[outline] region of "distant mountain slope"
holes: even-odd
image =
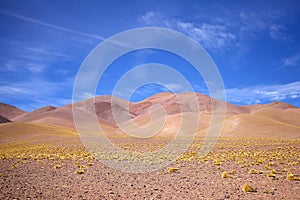
[[[289,109],[283,109],[276,107],[268,107],[264,109],[261,109],[252,113],[252,115],[270,119],[280,122],[300,127],[300,112],[294,112],[293,109],[287,108]]]
[[[2,103],[0,103],[0,115],[1,115],[6,118],[10,120],[11,120],[16,117],[23,114],[24,113],[26,112],[14,106],[8,104]]]
[[[0,116],[0,123],[5,123],[10,122],[12,121],[6,118],[1,115]]]
[[[237,115],[230,117],[226,120],[224,125],[223,130],[222,136],[231,137],[253,137],[257,138],[261,137],[270,138],[283,138],[281,137],[290,138],[300,138],[300,126],[290,124],[285,122],[272,119],[273,118],[261,117],[260,115],[250,114],[252,115],[246,114],[240,114],[242,115]],[[285,120],[290,120],[289,118]]]
[[[56,108],[52,106],[48,106],[26,113],[21,110],[21,114],[11,119],[18,122],[27,122],[52,125],[75,129],[73,118],[72,106],[76,107],[83,115],[87,114],[92,115],[96,114],[99,123],[105,126],[105,131],[112,133],[120,133],[123,131],[117,128],[119,124],[127,128],[131,128],[133,132],[142,132],[143,130],[138,127],[149,127],[149,129],[143,131],[153,131],[158,127],[162,127],[159,134],[165,135],[176,134],[181,122],[183,115],[189,118],[191,127],[189,127],[189,123],[185,124],[187,130],[191,128],[195,119],[200,118],[198,131],[204,136],[210,125],[213,105],[217,107],[221,105],[226,106],[226,117],[222,133],[223,137],[270,137],[271,135],[275,137],[300,137],[300,109],[292,105],[281,102],[275,102],[268,104],[261,104],[245,106],[240,106],[213,99],[203,94],[187,92],[175,94],[168,92],[159,93],[139,102],[129,102],[120,98],[109,96],[100,96],[75,103]],[[19,110],[12,106],[6,105],[4,111],[10,110],[17,111]],[[84,125],[89,126],[88,122]],[[4,114],[0,112],[0,115]]]
[[[52,106],[45,106],[47,107],[43,107],[30,112],[24,113],[23,114],[18,116],[13,119],[16,120],[23,118],[26,118],[27,120],[28,121],[38,119],[46,113],[50,111],[52,111],[56,109],[56,107]]]
[[[72,111],[72,105],[68,105],[57,108],[50,106],[44,107],[33,111],[28,113],[26,113],[15,118],[14,117],[14,121],[21,122],[31,122],[49,124],[62,126],[72,128],[74,128],[73,116]]]
[[[276,101],[277,102],[273,102],[268,104],[258,104],[243,106],[239,106],[242,107],[246,108],[251,112],[256,112],[260,110],[268,109],[268,108],[272,109],[270,108],[275,108],[283,110],[290,109],[298,109],[298,108],[290,104],[284,102],[280,102]]]

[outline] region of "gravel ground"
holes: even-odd
[[[179,171],[175,173],[169,173],[167,168],[149,173],[136,174],[126,173],[109,168],[104,165],[99,161],[94,161],[92,166],[88,166],[83,174],[76,174],[78,168],[73,160],[66,160],[60,163],[61,168],[53,169],[57,162],[50,160],[39,161],[33,160],[29,160],[25,163],[18,162],[16,159],[1,161],[0,195],[0,199],[300,199],[300,181],[287,181],[284,174],[278,174],[275,179],[266,177],[266,174],[248,174],[249,168],[241,168],[232,162],[225,163],[220,166],[216,166],[211,164],[192,162],[180,162],[173,165],[179,168]],[[247,183],[258,191],[246,193],[242,191],[242,186]],[[237,171],[228,178],[221,178],[222,171],[234,169]],[[85,160],[78,164],[86,165]],[[299,169],[293,170],[299,174]]]

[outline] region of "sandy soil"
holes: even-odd
[[[192,159],[188,161],[180,160],[165,168],[149,173],[127,173],[106,167],[99,161],[95,160],[89,161],[85,159],[67,159],[63,160],[53,159],[19,159],[21,158],[3,159],[0,162],[1,166],[0,189],[0,199],[300,199],[300,181],[292,181],[286,180],[286,170],[291,171],[295,174],[300,174],[299,154],[300,150],[300,145],[299,140],[281,140],[270,143],[254,141],[244,141],[231,139],[219,143],[210,155],[211,160],[201,162],[196,159]],[[262,150],[279,155],[281,151],[285,151],[280,155],[286,155],[286,162],[281,164],[272,158],[260,164],[249,164],[253,159],[251,157]],[[248,165],[231,160],[224,160],[220,165],[215,163],[214,159],[224,155],[224,157],[228,156],[232,152],[249,152]],[[266,177],[270,170],[265,169],[267,163],[271,169],[276,169],[275,178]],[[257,192],[242,192],[242,186],[247,183]],[[250,169],[262,170],[262,174],[249,174]],[[169,167],[175,167],[179,169],[177,172],[169,173]],[[221,174],[227,170],[229,178],[222,178]],[[84,174],[78,174],[75,172],[80,168],[84,169]],[[236,172],[231,173],[232,169]]]

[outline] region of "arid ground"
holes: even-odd
[[[91,155],[82,143],[75,129],[72,116],[72,104],[58,108],[49,106],[27,113],[7,104],[1,104],[0,111],[3,121],[0,125],[0,199],[300,199],[300,109],[291,105],[279,102],[264,105],[242,106],[227,104],[226,118],[221,135],[211,152],[204,156],[200,155],[201,146],[207,132],[210,121],[211,109],[209,97],[198,94],[198,101],[200,108],[200,112],[195,113],[192,106],[186,104],[183,110],[191,116],[199,114],[201,120],[195,138],[187,151],[169,165],[151,172],[141,173],[128,173],[107,166],[100,160]],[[167,117],[165,126],[159,134],[150,138],[133,138],[128,135],[124,135],[113,120],[111,113],[112,106],[122,110],[122,100],[118,100],[116,104],[110,104],[107,97],[99,97],[78,103],[86,113],[90,110],[87,102],[93,102],[99,122],[112,143],[127,151],[138,152],[152,152],[165,146],[172,139],[180,119],[180,110],[175,95],[168,93],[162,93],[140,102],[130,104],[130,118],[140,125],[149,123],[149,113],[152,106],[159,103],[167,110]],[[126,158],[116,154],[107,154],[101,158],[118,162],[123,162]],[[181,99],[188,99],[188,94],[182,94]],[[150,123],[158,123],[154,118]],[[163,155],[162,160],[169,156]]]

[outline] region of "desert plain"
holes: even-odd
[[[101,96],[74,103],[83,113],[94,114],[105,135],[113,144],[126,151],[135,152],[131,155],[137,155],[142,152],[154,152],[162,148],[175,138],[184,114],[192,119],[196,116],[200,119],[192,142],[184,153],[166,166],[147,172],[128,172],[107,166],[103,161],[112,160],[117,163],[132,159],[134,163],[136,158],[129,158],[118,154],[103,152],[100,159],[88,150],[82,141],[74,123],[72,104],[59,107],[48,106],[29,112],[22,111],[12,105],[0,104],[0,165],[0,199],[300,199],[300,109],[290,104],[279,102],[246,106],[240,106],[215,100],[205,95],[196,93],[181,93],[176,95],[172,93],[167,92],[157,94],[140,102],[134,103],[109,96]],[[212,107],[216,104],[226,105],[225,119],[219,138],[212,138],[216,143],[207,155],[201,155],[201,148],[211,125]],[[164,124],[160,132],[150,137],[132,137],[119,128],[111,111],[117,112],[119,120],[126,125],[128,119],[141,127],[150,124],[157,124],[161,123],[160,112],[161,108],[165,110]],[[170,156],[165,154],[155,160],[161,163]],[[148,165],[155,164],[146,159],[141,161]],[[196,96],[196,103],[190,100],[191,96]]]

